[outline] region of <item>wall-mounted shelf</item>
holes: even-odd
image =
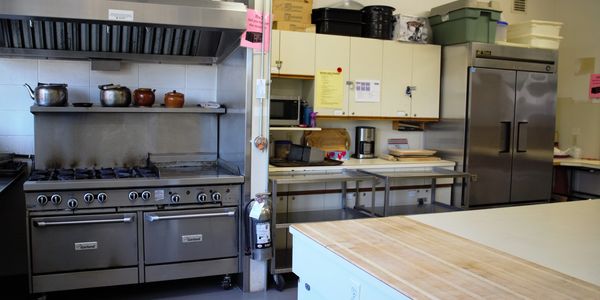
[[[376,121],[380,120],[387,121],[394,121],[415,122],[439,122],[439,118],[420,118],[398,117],[376,117],[354,116],[321,116],[317,115],[317,119],[324,120],[365,120]]]
[[[315,77],[314,76],[306,75],[300,75],[282,74],[271,74],[271,78],[275,78],[292,79],[310,80],[314,80]]]
[[[320,131],[323,129],[316,127],[308,127],[304,128],[300,127],[270,127],[270,131]]]
[[[156,107],[104,107],[100,106],[84,107],[75,107],[71,106],[57,107],[47,107],[34,105],[30,108],[31,113],[188,113],[211,114],[222,114],[226,113],[226,108],[210,108],[194,107],[172,108],[167,108],[158,106]]]

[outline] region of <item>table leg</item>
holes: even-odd
[[[385,182],[384,201],[383,216],[386,217],[388,216],[389,208],[390,190],[390,182],[389,177],[386,177],[384,182]]]
[[[347,182],[345,181],[344,180],[341,184],[342,192],[341,203],[341,207],[343,210],[346,206],[347,196]]]
[[[432,213],[435,212],[435,208],[434,206],[436,202],[436,191],[437,185],[436,178],[432,178],[431,185],[431,198],[430,196],[431,202],[431,209],[430,209]]]

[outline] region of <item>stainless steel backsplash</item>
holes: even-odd
[[[43,113],[35,115],[34,123],[35,129],[35,156],[37,169],[52,168],[61,168],[133,166],[145,165],[148,153],[172,153],[217,152],[217,116],[208,114],[180,113]]]

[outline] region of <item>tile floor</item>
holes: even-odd
[[[208,277],[165,282],[127,286],[109,287],[68,291],[50,293],[46,294],[46,300],[57,300],[80,299],[91,300],[104,299],[119,300],[123,299],[132,300],[144,300],[148,299],[159,300],[165,300],[169,299],[178,300],[287,300],[293,300],[297,299],[297,277],[290,275],[286,277],[287,287],[282,291],[278,291],[271,285],[266,292],[244,293],[236,286],[229,290],[223,290],[220,286],[221,277]],[[36,297],[30,296],[29,299],[37,299]]]

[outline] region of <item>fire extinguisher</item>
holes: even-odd
[[[245,213],[247,230],[247,252],[250,252],[252,260],[267,260],[272,258],[271,219],[271,204],[269,199],[270,193],[257,193],[255,199],[251,201],[247,204]]]

